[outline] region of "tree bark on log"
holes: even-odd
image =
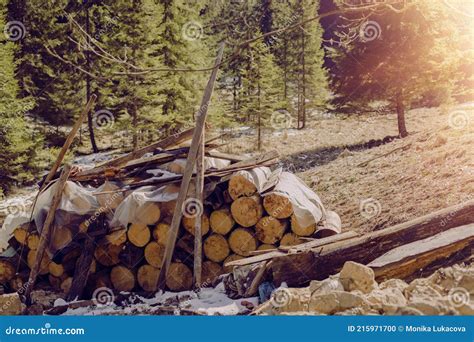
[[[296,286],[305,284],[314,279],[320,280],[338,272],[346,261],[353,261],[366,264],[390,250],[405,244],[426,238],[451,228],[469,224],[474,222],[474,199],[466,202],[440,210],[413,220],[355,238],[344,241],[338,242],[315,249],[287,255],[275,258],[272,267],[274,282],[278,285],[285,281],[290,286]]]
[[[473,244],[474,240],[474,224],[470,224],[450,229],[428,238],[410,243],[393,249],[366,265],[373,269],[377,280],[382,281],[391,278],[395,278],[406,279],[421,269],[438,260],[442,260],[446,262],[459,251]]]

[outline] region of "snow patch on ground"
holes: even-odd
[[[158,292],[153,298],[147,298],[137,295],[130,296],[123,305],[117,305],[111,300],[109,305],[95,305],[74,309],[70,309],[63,314],[66,315],[74,316],[83,315],[102,315],[153,314],[154,309],[158,310],[160,307],[174,307],[174,315],[180,315],[180,310],[186,310],[205,315],[237,315],[249,310],[241,304],[244,301],[251,303],[255,306],[259,305],[257,297],[233,300],[226,295],[223,283],[221,283],[214,288],[203,288],[198,292],[191,291],[175,292]],[[54,306],[64,305],[64,301],[57,301]]]

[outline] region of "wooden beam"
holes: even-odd
[[[382,281],[386,279],[393,278],[407,279],[409,277],[437,260],[442,260],[446,262],[459,251],[462,250],[474,242],[474,224],[470,224],[447,230],[428,238],[403,245],[393,249],[366,265],[372,268],[378,281]]]
[[[345,232],[343,233],[324,238],[318,239],[305,243],[293,246],[278,247],[278,250],[272,250],[269,252],[262,251],[259,255],[233,261],[225,264],[226,267],[242,266],[260,262],[278,257],[287,255],[289,253],[295,253],[306,250],[326,245],[340,241],[349,239],[358,236],[358,234],[351,232]]]
[[[198,210],[195,220],[194,249],[194,262],[193,266],[194,280],[194,284],[195,288],[199,288],[201,286],[202,264],[202,247],[201,218],[203,214],[203,210]],[[196,165],[196,200],[199,204],[202,209],[204,208],[203,202],[204,203],[203,193],[204,189],[204,174],[205,170],[204,159],[204,145],[205,129],[203,129],[203,134],[200,141],[199,146]]]
[[[225,43],[221,43],[215,63],[214,69],[212,70],[210,78],[206,87],[196,121],[196,127],[194,131],[192,140],[180,188],[174,213],[170,227],[167,243],[157,286],[160,290],[165,288],[167,273],[172,257],[182,217],[182,207],[186,197],[192,176],[200,141],[201,141],[209,104],[217,76],[218,68],[222,59],[224,47]]]
[[[302,252],[275,258],[272,269],[274,281],[277,285],[285,281],[291,286],[303,285],[314,279],[324,279],[340,270],[346,261],[352,261],[367,264],[390,250],[399,246],[429,237],[452,228],[472,223],[474,222],[474,199],[466,202],[437,211],[410,221],[387,228],[369,233],[361,237],[355,238]]]
[[[26,288],[25,295],[29,302],[29,296],[34,285],[37,277],[42,259],[47,246],[50,239],[51,232],[51,228],[53,225],[55,214],[61,200],[63,191],[69,176],[71,168],[69,164],[66,164],[63,169],[59,179],[57,182],[55,192],[52,199],[41,233],[40,239],[38,247],[36,254],[36,259],[33,267],[30,273],[27,289]]]
[[[171,146],[177,145],[189,139],[193,136],[194,128],[191,128],[175,134],[162,140],[126,154],[126,155],[107,161],[102,164],[98,165],[97,168],[104,167],[118,167],[125,164],[130,161],[141,157],[145,154],[155,151],[157,149],[165,149]]]

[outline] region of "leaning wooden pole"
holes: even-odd
[[[56,185],[55,193],[54,193],[49,210],[42,229],[39,243],[38,248],[36,254],[36,259],[33,267],[31,270],[25,293],[27,301],[29,301],[29,297],[32,289],[36,280],[40,267],[43,256],[50,238],[51,228],[54,222],[55,214],[61,200],[62,194],[68,178],[70,173],[71,168],[69,164],[66,164],[63,169],[59,179]]]
[[[205,129],[203,129],[202,137],[199,144],[199,148],[197,157],[196,170],[196,200],[199,204],[195,219],[195,229],[194,252],[194,269],[193,267],[194,275],[194,284],[195,288],[199,288],[201,286],[202,264],[202,233],[201,220],[203,213],[204,206],[203,205],[204,173],[205,169],[204,162],[204,153],[205,147],[204,145]]]
[[[191,180],[197,154],[202,138],[202,134],[205,124],[209,103],[217,76],[218,68],[221,62],[225,44],[221,43],[210,78],[206,87],[199,111],[196,120],[196,125],[188,155],[184,172],[170,228],[167,244],[157,285],[159,289],[164,289],[166,282],[166,278],[173,254],[182,217],[182,207],[188,192],[189,185]]]

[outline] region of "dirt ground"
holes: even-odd
[[[315,118],[310,127],[302,131],[292,130],[285,132],[267,133],[264,138],[264,150],[276,149],[282,154],[282,168],[295,172],[318,193],[326,207],[337,212],[341,216],[344,231],[353,230],[359,232],[372,231],[396,224],[463,201],[474,197],[474,104],[466,104],[442,110],[436,108],[412,110],[405,115],[410,136],[377,146],[385,136],[397,136],[396,115],[330,116]],[[254,144],[249,142],[250,137],[241,137],[232,140],[227,147],[228,152],[252,152]]]

